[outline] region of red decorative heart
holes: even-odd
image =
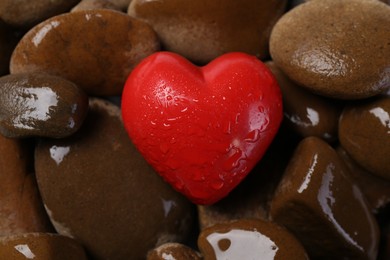
[[[227,195],[248,173],[262,157],[275,135],[282,119],[282,101],[280,91],[276,81],[266,66],[256,58],[242,53],[230,53],[219,57],[204,67],[197,67],[177,54],[166,52],[160,52],[152,55],[142,61],[131,73],[126,83],[122,98],[122,113],[125,127],[133,142],[146,159],[165,180],[196,204],[212,204]]]

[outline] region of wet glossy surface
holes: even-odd
[[[384,96],[377,99],[369,100],[355,104],[345,108],[340,119],[339,132],[339,137],[341,145],[356,162],[371,173],[390,181],[390,165],[389,161],[390,155],[390,96]]]
[[[248,0],[244,3],[234,0],[213,1],[205,0],[190,1],[170,0],[133,0],[130,5],[128,12],[131,16],[138,17],[145,20],[153,26],[162,42],[164,49],[170,51],[175,52],[197,63],[204,64],[225,53],[235,51],[241,51],[264,58],[268,55],[268,43],[269,35],[274,24],[281,15],[285,9],[287,1],[283,0],[270,0],[266,1],[256,0]]]
[[[132,140],[147,160],[167,182],[197,204],[211,204],[226,196],[247,174],[263,155],[277,132],[282,118],[281,94],[276,82],[266,67],[254,57],[239,53],[228,54],[220,57],[202,68],[196,67],[176,54],[164,52],[150,56],[144,60],[128,79],[122,97],[122,110],[125,126]]]
[[[211,226],[203,230],[199,236],[198,241],[198,245],[205,259],[209,260],[242,259],[254,260],[260,258],[266,260],[299,259],[308,259],[304,249],[298,241],[285,229],[274,223],[260,220],[240,220],[228,223]]]
[[[19,140],[9,139],[0,135],[0,237],[5,236],[21,234],[31,232],[52,232],[53,230],[42,204],[34,176],[31,172],[33,171],[33,161],[32,144],[26,140]],[[1,259],[10,259],[8,258],[0,258]]]
[[[10,66],[11,73],[36,72],[45,72],[63,77],[75,83],[89,94],[98,96],[107,95],[120,95],[127,76],[137,63],[143,58],[159,49],[159,44],[153,30],[145,23],[132,18],[125,14],[110,10],[89,10],[64,14],[47,20],[30,30],[22,39],[17,46],[12,56]]]
[[[194,250],[193,249],[182,244],[176,243],[166,243],[150,251],[147,256],[146,260],[182,260],[180,259],[187,260],[199,260],[203,259],[200,254],[200,253]]]
[[[86,94],[73,83],[58,77],[38,73],[34,74],[17,74],[0,77],[0,131],[4,136],[11,137],[22,137],[37,136],[58,138],[71,135],[79,129],[88,111],[88,98]]]
[[[331,142],[337,140],[338,128],[338,122],[342,107],[339,103],[338,105],[335,100],[328,99],[321,96],[315,95],[293,82],[271,61],[266,63],[266,64],[274,74],[282,91],[284,110],[284,117],[288,123],[291,129],[303,137],[314,136],[321,138],[326,141]]]
[[[42,140],[35,149],[35,164],[37,180],[46,209],[57,231],[61,234],[79,239],[91,255],[99,259],[144,259],[147,251],[164,242],[179,241],[186,239],[192,226],[193,209],[189,202],[161,179],[144,160],[132,144],[125,131],[120,116],[120,109],[114,105],[101,100],[94,99],[90,103],[90,111],[81,129],[72,137],[56,140]]]
[[[271,204],[271,216],[274,221],[284,225],[296,235],[308,251],[311,257],[323,259],[333,259],[341,256],[353,259],[376,259],[379,241],[379,235],[377,223],[370,211],[364,196],[356,184],[351,182],[348,175],[347,169],[337,154],[327,143],[316,137],[308,137],[300,143],[288,166]]]
[[[0,259],[25,260],[33,259],[46,260],[67,260],[71,259],[84,260],[88,259],[81,245],[73,239],[54,234],[44,233],[27,233],[16,236],[0,237]]]
[[[326,96],[344,99],[360,99],[376,95],[389,87],[390,83],[390,62],[388,58],[390,54],[390,46],[388,42],[390,35],[390,6],[379,1],[351,0],[325,0],[323,1],[310,1],[303,5],[299,5],[277,22],[272,33],[270,41],[270,49],[271,55],[276,64],[292,79],[313,92]]]

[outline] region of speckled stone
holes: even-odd
[[[77,4],[80,0],[37,0],[32,1],[28,0],[0,0],[0,19],[13,26],[17,27],[21,27],[28,28],[41,22],[50,17],[69,11],[73,6]]]
[[[29,232],[49,232],[53,231],[52,227],[44,209],[41,200],[33,173],[33,155],[31,145],[28,140],[21,140],[9,139],[0,135],[0,237],[5,236],[21,234]],[[9,258],[0,258],[1,259],[11,259]]]
[[[108,0],[82,0],[82,1],[72,8],[71,12],[87,10],[98,9],[108,9],[120,11],[122,9]]]
[[[300,260],[309,259],[304,249],[298,240],[289,232],[284,228],[272,222],[250,219],[243,219],[227,223],[214,225],[203,230],[200,234],[198,240],[198,246],[205,259],[209,260],[226,259],[264,259],[285,260],[283,259]]]
[[[79,129],[86,116],[88,109],[88,98],[86,94],[72,82],[59,77],[45,74],[33,73],[27,74],[16,74],[4,76],[0,78],[0,131],[4,136],[11,137],[22,137],[39,136],[44,137],[59,138],[71,135]]]
[[[378,253],[379,237],[379,229],[376,220],[372,214],[365,198],[358,186],[350,180],[348,170],[334,149],[324,141],[316,137],[307,137],[300,142],[291,159],[272,201],[270,213],[272,220],[288,228],[298,239],[306,249],[310,257],[314,259],[366,259],[375,260]]]
[[[170,242],[180,242],[188,238],[189,232],[192,227],[194,209],[188,200],[174,190],[158,176],[142,157],[130,141],[122,123],[120,108],[108,102],[98,99],[92,99],[90,103],[90,111],[81,129],[74,135],[68,138],[53,140],[43,139],[37,146],[35,152],[35,165],[37,180],[44,204],[54,226],[59,233],[76,239],[81,242],[91,255],[97,259],[145,259],[148,251],[163,243]]]
[[[51,260],[67,260],[71,259],[84,260],[88,259],[81,245],[73,239],[55,234],[43,233],[27,233],[16,236],[0,237],[0,259],[24,260],[28,259]]]
[[[245,52],[261,58],[268,57],[268,41],[272,27],[285,10],[287,0],[248,0],[244,2],[233,0],[198,0],[194,1],[172,0],[153,0],[149,1],[139,0],[132,0],[128,10],[129,15],[145,20],[155,29],[165,49],[179,54],[196,63],[204,64],[225,53],[235,51]]]
[[[271,61],[266,63],[273,73],[274,74],[282,92],[285,123],[294,131],[298,134],[303,137],[315,136],[329,142],[334,142],[338,137],[338,123],[342,108],[341,104],[335,100],[329,99],[321,96],[315,95],[298,85],[287,77],[280,68],[277,67],[274,62]]]
[[[147,256],[146,260],[165,260],[169,259],[176,260],[174,259],[180,260],[178,259],[187,260],[199,260],[203,259],[200,254],[200,253],[189,247],[182,244],[176,243],[166,243],[150,251]]]
[[[100,10],[89,10],[69,13],[53,17],[36,26],[24,35],[15,49],[11,58],[10,67],[11,74],[33,72],[44,72],[62,77],[75,83],[89,94],[98,96],[115,95],[120,95],[127,77],[140,60],[151,54],[159,49],[159,43],[155,33],[149,25],[118,11],[98,9]]]
[[[389,161],[390,155],[390,96],[381,96],[380,98],[367,100],[349,105],[344,109],[340,119],[339,128],[339,139],[342,146],[353,159],[356,162],[371,173],[390,181],[390,165]]]
[[[378,1],[356,0],[324,0],[322,1],[310,1],[294,8],[283,16],[275,25],[270,38],[270,52],[275,64],[283,70],[291,79],[315,93],[330,97],[342,99],[358,99],[370,97],[382,92],[390,87],[390,46],[389,42],[390,34],[390,6]]]

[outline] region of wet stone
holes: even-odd
[[[285,123],[287,123],[291,129],[303,137],[316,136],[328,142],[332,142],[338,139],[338,122],[342,107],[334,100],[313,94],[290,80],[286,74],[271,61],[266,63],[276,77],[282,92],[284,113]]]
[[[300,260],[309,259],[306,254],[305,250],[296,238],[284,228],[272,222],[250,219],[245,220],[241,219],[230,223],[218,224],[208,227],[201,232],[198,239],[198,246],[205,259],[209,260],[224,259],[273,259],[277,260],[288,259],[295,259]]]
[[[67,260],[71,259],[84,260],[88,259],[81,245],[73,239],[55,234],[43,233],[28,233],[15,236],[0,237],[0,259],[24,260],[28,259],[51,260]]]
[[[121,9],[116,5],[109,1],[105,0],[82,0],[82,1],[72,8],[71,12],[86,10],[99,9],[110,9],[120,11]]]
[[[371,212],[364,196],[356,184],[351,182],[347,168],[334,149],[318,137],[309,137],[301,141],[288,165],[271,204],[270,216],[274,221],[288,228],[301,242],[313,259],[376,259],[379,241],[379,232],[377,223]]]
[[[33,171],[33,155],[30,142],[23,140],[7,139],[0,134],[0,237],[4,236],[15,235],[30,232],[49,232],[53,231],[52,227],[43,207],[34,176],[31,172]],[[10,258],[0,258],[1,259],[12,259]]]
[[[176,192],[153,171],[130,141],[122,123],[120,108],[108,102],[98,99],[91,99],[90,104],[90,111],[81,129],[74,135],[67,138],[54,140],[42,139],[35,149],[35,166],[37,179],[44,204],[54,226],[59,233],[77,239],[95,259],[144,259],[148,251],[166,242],[180,242],[188,238],[193,221],[194,208],[184,197]]]
[[[0,0],[0,19],[11,25],[15,27],[19,27],[28,28],[41,22],[50,17],[69,11],[73,6],[77,4],[80,0],[36,0],[32,1],[28,0],[20,0],[16,1],[12,0]]]
[[[356,162],[371,173],[390,181],[390,165],[389,161],[390,155],[390,96],[383,95],[380,98],[367,100],[352,104],[344,109],[341,116],[339,126],[339,138],[341,145]]]
[[[176,243],[166,243],[150,251],[147,256],[146,260],[162,260],[171,259],[176,260],[174,259],[180,260],[178,259],[187,260],[201,260],[202,258],[200,254],[200,253],[189,247],[182,244]]]
[[[145,20],[154,28],[161,40],[164,49],[177,53],[187,58],[196,63],[203,64],[207,63],[220,55],[228,52],[237,51],[245,52],[256,56],[260,58],[265,58],[268,54],[268,41],[271,30],[277,19],[281,16],[285,9],[287,0],[271,0],[267,1],[255,0],[249,0],[244,3],[234,0],[213,1],[207,0],[188,1],[172,0],[155,0],[149,1],[137,0],[133,0],[130,4],[128,11],[129,15]]]
[[[377,95],[390,87],[390,59],[390,46],[389,42],[390,34],[390,6],[378,1],[356,0],[324,0],[322,1],[311,1],[298,6],[287,13],[276,23],[270,38],[270,53],[276,65],[287,74],[289,78],[313,92],[325,96],[342,99],[360,99]]]
[[[11,74],[33,72],[44,72],[62,77],[75,83],[83,89],[87,94],[99,96],[120,95],[127,77],[140,60],[151,54],[159,49],[159,43],[154,32],[150,26],[145,23],[130,17],[126,14],[117,11],[100,9],[98,10],[88,10],[63,14],[49,19],[31,29],[20,41],[16,47],[11,58],[10,67]]]
[[[72,82],[55,76],[45,74],[33,73],[27,74],[16,74],[4,76],[0,78],[0,131],[4,136],[11,137],[23,137],[36,136],[58,138],[69,136],[79,129],[88,111],[88,98],[86,94]]]

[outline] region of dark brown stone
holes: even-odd
[[[371,173],[390,181],[390,165],[389,161],[390,155],[390,96],[381,96],[380,98],[367,100],[352,104],[344,109],[341,116],[339,124],[339,139],[342,146],[353,159],[356,162]]]
[[[121,94],[124,84],[129,74],[139,61],[159,49],[159,44],[155,34],[149,25],[118,11],[99,9],[101,10],[89,10],[69,13],[53,17],[34,27],[23,37],[15,49],[11,58],[10,67],[11,74],[31,72],[44,72],[62,77],[75,83],[89,94],[100,96]]]
[[[204,229],[200,234],[198,240],[198,246],[205,259],[209,260],[224,259],[273,259],[277,260],[292,259],[303,260],[308,258],[304,249],[295,237],[284,228],[274,223],[260,220],[243,220],[234,221],[230,223],[218,224]]]
[[[286,169],[285,173],[272,201],[270,214],[272,219],[276,222],[287,227],[301,242],[313,259],[376,259],[379,241],[379,232],[377,223],[371,212],[364,196],[357,185],[350,180],[348,170],[334,149],[318,137],[307,137],[298,146]]]
[[[61,234],[72,237],[81,242],[92,256],[97,259],[144,259],[148,251],[163,243],[170,242],[179,242],[187,238],[192,225],[193,208],[189,201],[176,192],[155,173],[142,157],[133,145],[124,129],[121,117],[120,108],[103,100],[95,99],[90,101],[90,111],[81,129],[74,135],[68,138],[53,140],[42,140],[35,149],[35,162],[36,174],[43,201],[55,228]]]
[[[389,42],[390,34],[390,6],[378,1],[356,0],[324,0],[322,1],[311,1],[298,6],[287,13],[278,21],[273,30],[270,39],[270,50],[272,58],[277,66],[283,70],[291,79],[315,93],[330,97],[344,99],[358,99],[370,97],[380,93],[390,87],[390,46]]]
[[[72,82],[55,76],[45,74],[33,73],[27,74],[16,74],[4,76],[0,78],[0,131],[4,136],[11,137],[22,137],[37,136],[57,138],[68,136],[72,134],[79,129],[88,111],[88,98],[86,94]]]
[[[191,248],[182,244],[176,243],[166,243],[150,251],[147,256],[146,260],[165,260],[169,259],[176,260],[174,259],[180,260],[178,259],[187,260],[201,260],[202,258],[200,254],[198,252]]]
[[[198,0],[194,1],[172,0],[156,0],[152,1],[134,0],[130,4],[128,12],[131,16],[145,20],[155,29],[165,49],[180,54],[194,62],[204,64],[210,61],[218,56],[227,52],[238,51],[245,52],[256,56],[260,58],[265,58],[268,54],[268,41],[271,30],[277,19],[281,16],[285,9],[287,0],[270,0],[266,1],[258,0],[248,0],[244,2],[233,0],[228,1],[224,0]]]
[[[338,132],[338,122],[342,107],[337,101],[313,94],[292,81],[271,61],[266,63],[276,77],[282,92],[283,101],[284,117],[290,128],[301,136],[304,137],[315,136],[329,142],[337,140]]]
[[[31,152],[30,144],[25,140],[19,140],[9,139],[0,135],[0,237],[25,233],[30,232],[49,232],[53,230],[42,204],[35,180],[34,176],[31,172],[33,155]],[[11,259],[9,258],[0,258],[1,259]]]
[[[24,260],[28,259],[51,260],[67,260],[71,259],[84,260],[88,259],[81,245],[73,239],[55,234],[43,233],[27,233],[16,236],[0,237],[0,259]]]

